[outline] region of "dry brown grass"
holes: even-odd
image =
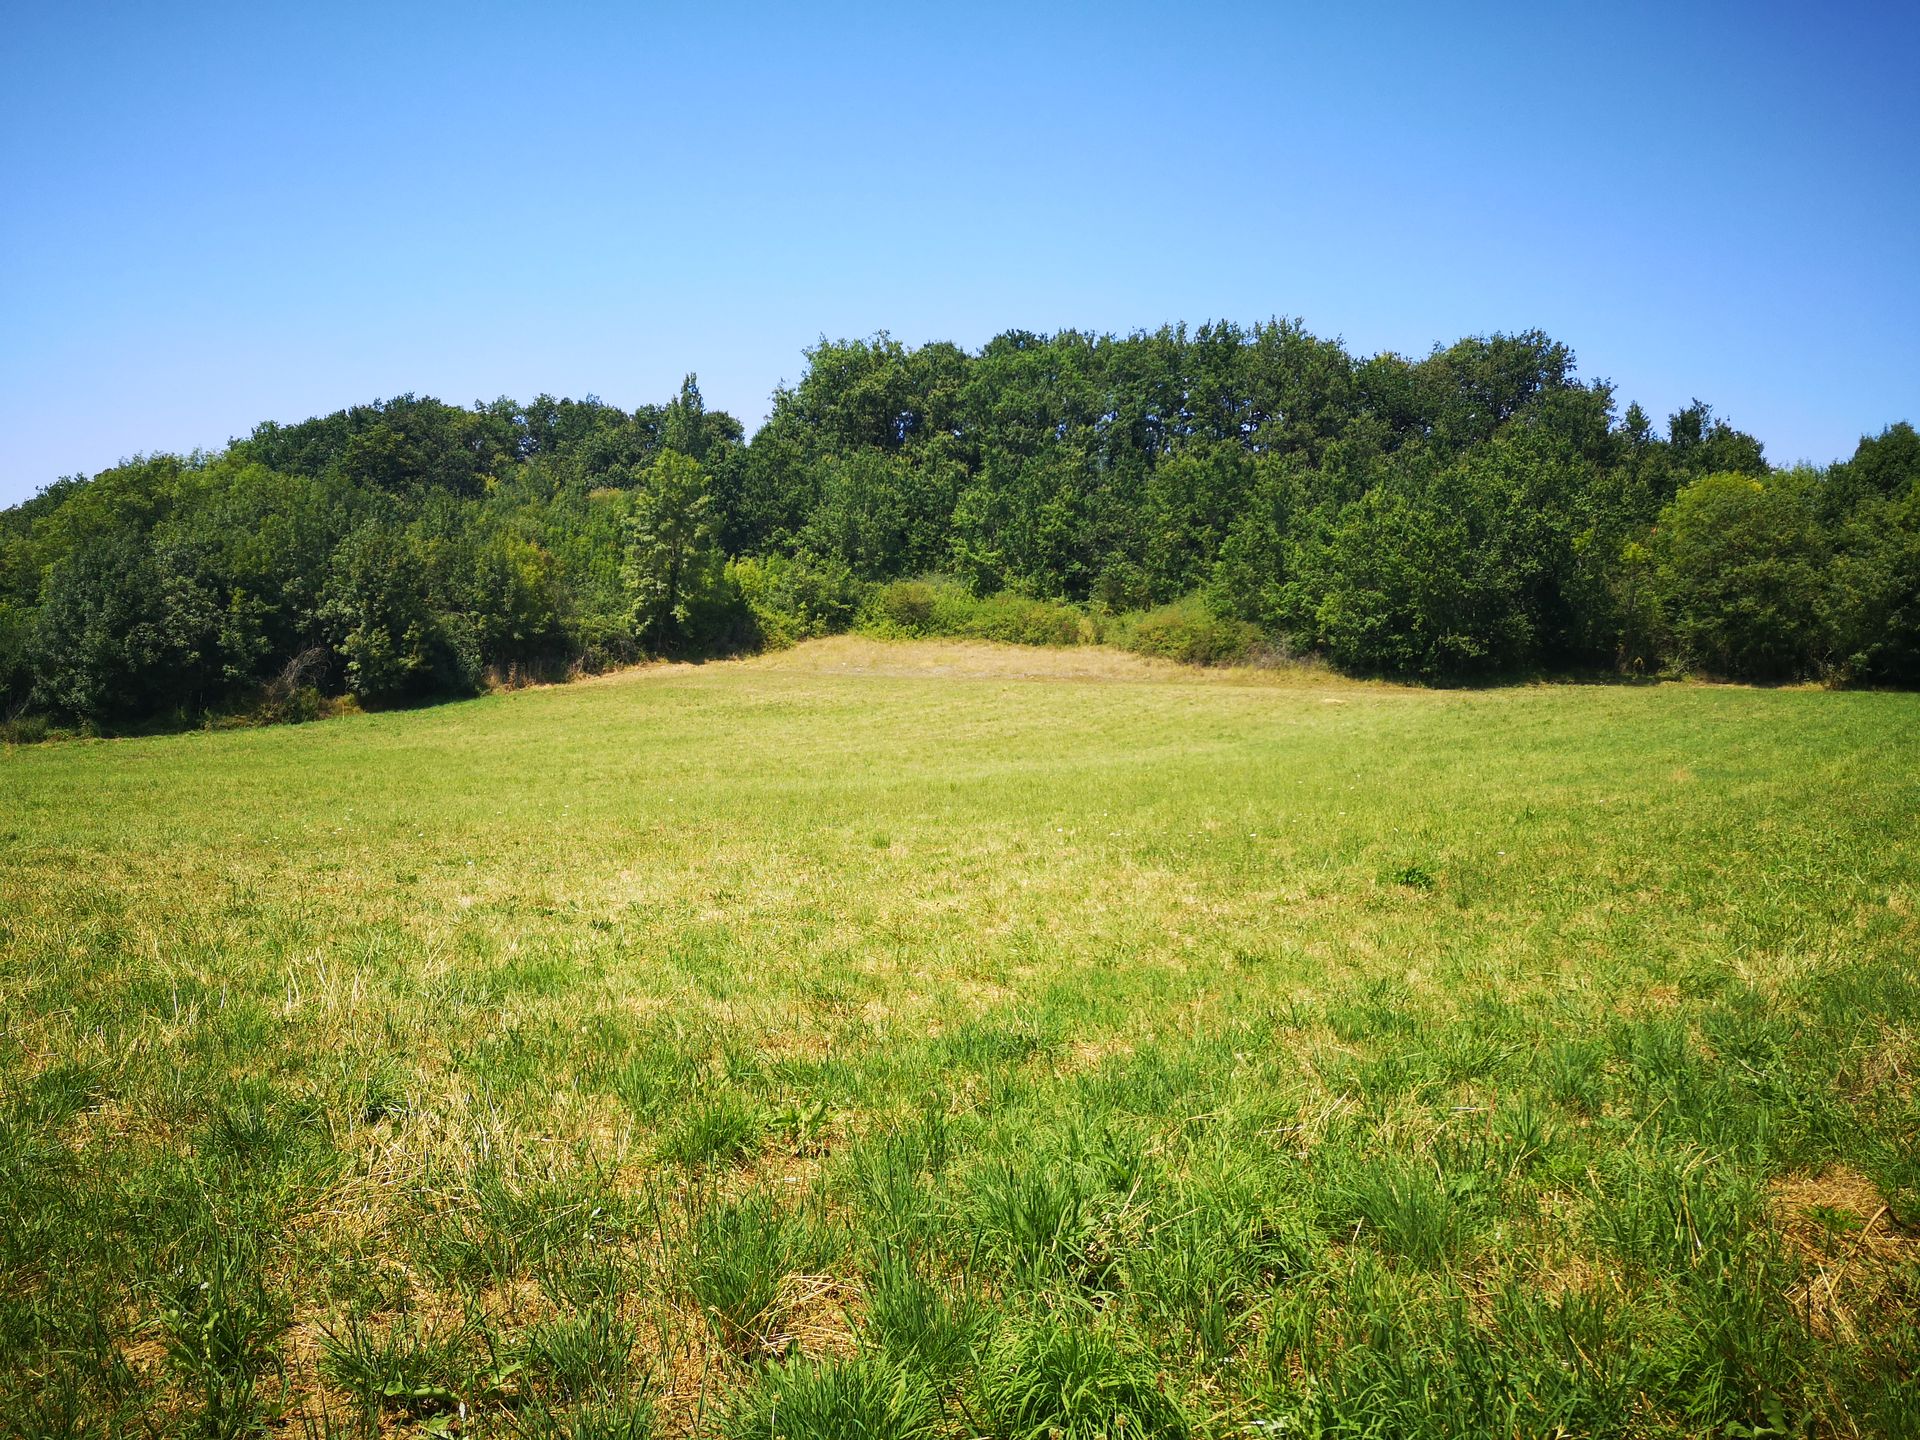
[[[1214,686],[1235,685],[1363,691],[1372,694],[1433,694],[1416,688],[1341,676],[1321,665],[1299,662],[1202,667],[1138,655],[1105,645],[1046,647],[961,639],[884,640],[855,635],[837,635],[803,642],[790,648],[734,660],[695,663],[653,662],[607,673],[578,683],[604,685],[741,670],[788,676],[816,675],[857,678],[1159,683]],[[1331,695],[1325,703],[1344,703],[1341,696]]]
[[[1803,1308],[1816,1334],[1854,1342],[1861,1332],[1856,1317],[1862,1310],[1878,1313],[1882,1322],[1890,1310],[1920,1311],[1920,1241],[1904,1227],[1877,1186],[1856,1168],[1836,1163],[1815,1174],[1785,1177],[1768,1187],[1782,1236],[1808,1272],[1791,1294],[1796,1305]]]

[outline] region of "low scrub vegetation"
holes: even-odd
[[[1038,599],[1006,591],[979,597],[955,581],[937,578],[897,581],[875,587],[860,615],[860,630],[882,638],[959,637],[1028,645],[1068,646],[1096,641],[1099,630],[1083,609],[1064,602]]]

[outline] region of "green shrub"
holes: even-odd
[[[941,576],[894,581],[873,589],[861,613],[860,628],[883,639],[940,636],[981,639],[1021,645],[1068,646],[1094,642],[1096,637],[1092,621],[1080,608],[1063,602],[1040,599],[1006,590],[979,598],[958,582]]]
[[[414,536],[368,523],[355,532],[336,550],[322,589],[321,614],[330,631],[332,647],[342,657],[346,688],[362,702],[389,703],[419,699],[436,694],[470,694],[479,688],[483,668],[477,631],[468,617],[439,607],[429,582],[429,553]]]
[[[16,603],[0,594],[0,713],[13,712],[23,707],[34,688],[30,650],[33,618],[31,607]]]
[[[51,732],[49,722],[44,715],[22,713],[17,715],[0,719],[0,743],[11,744],[33,744],[46,740]]]
[[[885,637],[917,637],[943,633],[938,627],[943,591],[965,592],[947,582],[922,579],[892,581],[871,590],[859,616],[860,629]]]
[[[1070,646],[1092,642],[1092,626],[1086,616],[1074,606],[1004,591],[973,602],[970,612],[960,618],[956,632],[969,637],[1015,644],[1041,646]]]
[[[304,723],[321,718],[326,712],[326,701],[318,686],[325,677],[333,656],[323,647],[313,646],[302,651],[287,662],[278,674],[262,685],[252,717],[260,723]]]
[[[1252,624],[1214,614],[1195,597],[1120,618],[1112,636],[1116,644],[1134,653],[1196,665],[1225,665],[1243,662],[1251,655],[1261,636]]]
[[[1828,652],[1822,618],[1830,546],[1820,527],[1810,488],[1790,471],[1762,480],[1735,474],[1709,475],[1684,488],[1662,512],[1650,545],[1652,589],[1671,656],[1682,666],[1729,678],[1773,680],[1801,678],[1814,672]]]
[[[1312,616],[1318,638],[1335,664],[1351,671],[1450,679],[1525,665],[1536,653],[1538,636],[1524,600],[1532,567],[1530,553],[1504,523],[1505,505],[1469,472],[1450,474],[1450,484],[1409,482],[1404,488],[1376,488],[1348,507],[1328,539],[1326,584]]]
[[[683,596],[675,611],[677,626],[662,632],[660,653],[692,659],[748,653],[759,647],[759,636],[755,618],[737,586],[730,570],[715,550],[689,571]]]
[[[745,557],[728,563],[730,580],[752,614],[761,642],[768,648],[785,648],[800,641],[847,630],[859,611],[865,588],[841,559],[802,555],[786,556]]]
[[[1920,486],[1894,499],[1871,498],[1857,507],[1835,534],[1835,556],[1825,600],[1825,623],[1834,640],[1834,667],[1840,678],[1906,685],[1920,683]]]
[[[590,613],[576,617],[570,624],[571,641],[576,651],[575,663],[581,672],[593,674],[636,662],[642,653],[628,616],[623,613]]]

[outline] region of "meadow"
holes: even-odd
[[[1666,684],[1418,690],[1287,669],[1199,671],[1110,652],[839,638],[741,662],[655,666],[578,684],[302,725],[10,748],[0,758],[0,1434],[868,1437],[1920,1435],[1920,695]]]

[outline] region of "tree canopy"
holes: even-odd
[[[1920,435],[1896,423],[1826,470],[1773,471],[1757,441],[1697,400],[1660,425],[1577,371],[1571,350],[1539,332],[1467,338],[1422,357],[1358,356],[1289,320],[1110,335],[1008,331],[972,352],[941,342],[911,348],[887,336],[819,343],[751,440],[735,418],[707,408],[692,375],[669,401],[628,411],[593,397],[451,405],[410,394],[291,424],[265,423],[217,454],[137,457],[91,477],[63,479],[0,516],[0,714],[106,726],[243,709],[278,685],[384,704],[471,692],[491,677],[568,673],[658,653],[713,654],[849,625],[878,586],[935,575],[969,591],[1112,614],[1179,604],[1353,671],[1446,681],[1562,669],[1684,670],[1735,678],[1911,684],[1920,676]]]

